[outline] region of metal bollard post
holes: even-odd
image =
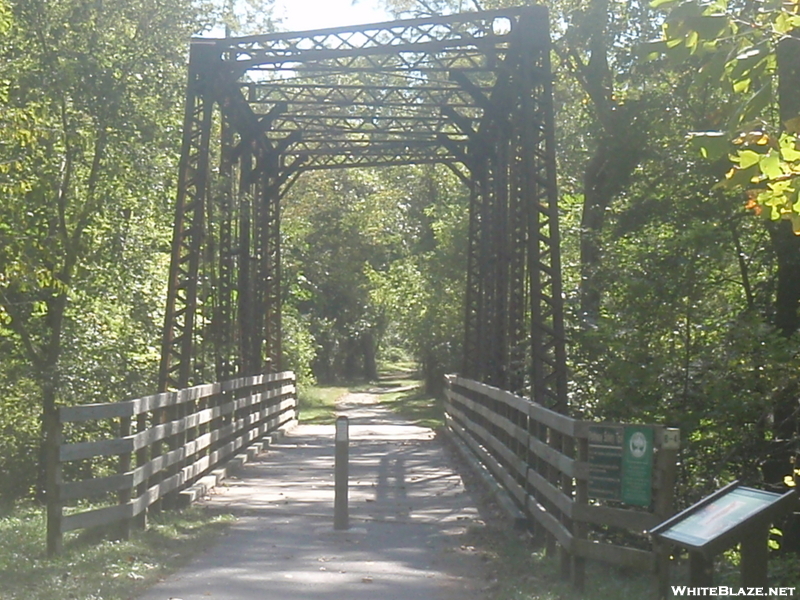
[[[348,501],[349,455],[349,419],[345,416],[339,416],[336,421],[335,438],[335,490],[334,513],[334,530],[347,530],[349,526]]]

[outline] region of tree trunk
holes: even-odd
[[[599,143],[585,170],[584,179],[584,200],[580,238],[581,281],[580,287],[581,313],[585,324],[594,325],[599,318],[603,287],[601,282],[602,252],[602,234],[608,210],[615,197],[625,188],[641,157],[641,146],[645,143],[642,134],[634,131],[635,127],[624,115],[624,109],[620,108],[617,112],[620,116],[616,117]]]
[[[794,234],[791,225],[787,220],[770,224],[770,235],[777,262],[777,287],[775,301],[775,325],[784,337],[790,337],[795,334],[800,326],[800,318],[797,313],[800,308],[800,236]],[[778,90],[781,121],[784,125],[791,120],[800,117],[800,39],[791,37],[782,39],[778,46],[777,53],[779,84]],[[781,391],[775,400],[773,412],[774,430],[776,440],[790,441],[797,435],[799,421],[796,386],[792,385],[787,389]]]
[[[361,339],[363,355],[364,371],[365,378],[369,381],[376,381],[378,378],[378,373],[376,357],[375,337],[371,331],[368,331],[363,334]]]

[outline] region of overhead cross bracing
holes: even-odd
[[[508,9],[331,29],[220,39],[196,39],[192,42],[172,260],[160,378],[162,388],[184,387],[206,376],[223,377],[281,367],[280,252],[280,200],[298,176],[309,170],[439,163],[447,165],[471,189],[463,374],[513,391],[527,390],[553,407],[565,407],[566,385],[556,197],[547,10],[541,6]]]

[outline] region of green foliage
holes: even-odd
[[[289,286],[286,301],[300,318],[293,321],[294,331],[305,330],[305,357],[316,351],[312,364],[315,376],[323,382],[360,377],[375,378],[377,372],[368,373],[368,363],[376,361],[375,353],[390,347],[408,348],[419,359],[441,375],[445,364],[451,369],[457,357],[464,269],[462,255],[465,238],[465,199],[453,177],[444,175],[444,170],[421,167],[308,174],[301,178],[288,197],[284,216],[284,270]]]
[[[704,157],[715,159],[729,155],[732,166],[720,186],[730,190],[748,191],[748,208],[770,220],[789,219],[796,234],[800,234],[800,204],[796,193],[800,184],[800,115],[793,115],[785,122],[775,118],[777,59],[777,47],[785,38],[796,37],[800,29],[800,6],[795,2],[772,1],[731,5],[724,1],[705,3],[668,0],[651,3],[655,7],[672,7],[664,23],[662,40],[648,45],[645,52],[653,56],[663,52],[672,62],[699,66],[698,84],[715,84],[733,96],[725,120],[720,122],[721,129],[694,133],[690,136]],[[733,144],[719,143],[726,138]]]
[[[18,486],[5,486],[0,495],[8,500],[31,488],[38,454],[40,415],[53,416],[56,405],[108,400],[152,391],[165,292],[164,269],[168,261],[170,210],[179,141],[180,108],[185,80],[185,42],[198,23],[190,0],[156,4],[150,0],[96,3],[83,0],[33,1],[3,3],[0,13],[0,134],[0,339],[3,357],[1,426],[9,432],[2,441],[13,454],[7,457]],[[6,425],[15,418],[25,419],[9,430]]]

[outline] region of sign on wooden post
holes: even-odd
[[[767,586],[767,562],[768,554],[767,537],[769,524],[781,514],[792,509],[795,493],[791,491],[783,495],[742,486],[736,481],[714,493],[649,531],[656,539],[687,549],[690,553],[690,578],[694,585],[711,585],[711,568],[714,556],[738,543],[742,543],[742,559],[741,568],[743,585]]]
[[[651,505],[652,495],[652,481],[654,436],[653,427],[625,425],[624,431],[622,462],[621,500],[627,504],[647,507]]]
[[[589,495],[593,498],[607,500],[617,500],[632,505],[648,507],[652,500],[652,481],[654,449],[654,432],[652,427],[635,425],[597,425],[589,427]]]

